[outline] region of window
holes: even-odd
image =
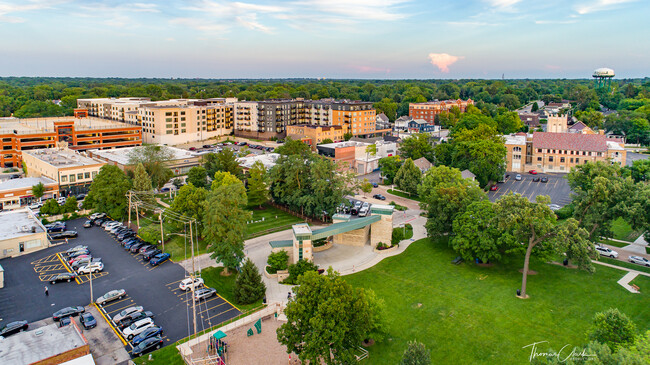
[[[165,116],[172,116],[172,113],[171,112],[167,112],[166,111]]]
[[[90,174],[89,172],[85,172],[84,175],[84,179],[88,179],[90,178]]]
[[[171,130],[166,130],[166,134],[171,134],[174,132]]]
[[[575,160],[576,163],[579,163],[580,161],[579,157],[578,159],[577,157]]]
[[[542,157],[537,157],[537,161],[542,161]]]
[[[521,152],[521,148],[519,147],[514,147],[513,150],[513,152]]]
[[[167,118],[164,120],[168,123],[171,123],[172,122],[172,118]]]
[[[67,176],[63,175],[61,177],[61,182],[67,182]]]
[[[181,123],[181,127],[186,127],[186,123]]]
[[[76,179],[74,174],[70,174],[72,175],[69,175],[69,180],[72,184],[72,182],[76,182]]]
[[[186,133],[186,129],[181,129],[181,133]]]
[[[97,175],[97,171],[93,171],[92,174],[93,180]]]
[[[549,156],[549,162],[553,162],[554,158],[553,156]]]
[[[185,121],[187,119],[185,117],[181,117],[181,121]]]
[[[570,158],[570,163],[573,163],[574,162],[574,158]]]
[[[79,173],[78,172],[77,177],[78,180],[82,180],[83,178],[83,173]]]
[[[542,153],[542,149],[537,149],[538,154],[539,153]]]
[[[564,157],[560,157],[560,162],[563,163],[565,162],[565,158]]]

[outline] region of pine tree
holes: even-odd
[[[412,159],[408,158],[400,168],[397,173],[394,179],[395,186],[396,184],[400,190],[413,194],[417,194],[418,185],[420,185],[422,177],[422,174],[420,170],[414,163]]]
[[[261,299],[265,295],[266,287],[256,266],[248,257],[242,268],[241,272],[237,277],[235,284],[234,292],[235,300],[241,304],[248,304],[253,303]]]
[[[153,194],[146,194],[149,193],[153,193],[152,183],[151,179],[142,163],[138,163],[134,172],[133,183],[133,187],[135,191],[140,192],[146,192],[148,193],[139,194],[140,199],[144,201],[153,202]]]
[[[249,172],[251,177],[248,180],[248,205],[251,206],[256,205],[261,207],[261,205],[268,201],[269,197],[266,181],[266,170],[263,164],[259,162],[255,162]]]
[[[429,350],[426,350],[425,345],[419,342],[415,341],[408,341],[408,347],[405,351],[402,358],[401,365],[427,365],[431,364],[430,355]]]

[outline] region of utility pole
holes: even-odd
[[[132,191],[129,191],[128,194],[129,203],[128,216],[128,225],[130,229],[131,219],[131,213],[132,205],[131,207],[132,201]]]
[[[137,225],[138,231],[140,227],[139,222],[139,218],[138,205],[140,204],[136,203],[135,205],[136,215]]]
[[[193,243],[192,224],[192,220],[189,221],[190,229],[190,235],[192,266],[192,271],[190,276],[192,281],[192,296],[193,316],[194,334],[196,334],[197,330],[196,315],[196,311],[195,288],[194,282],[195,278],[195,271],[194,248]]]
[[[92,304],[94,302],[93,291],[92,277],[92,273],[93,272],[89,273],[90,281],[90,303]]]
[[[163,211],[161,210],[159,217],[160,223],[161,237],[162,249],[164,252],[164,239],[163,228],[163,224],[162,215]]]

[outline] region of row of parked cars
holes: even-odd
[[[78,245],[66,251],[65,255],[67,256],[68,264],[73,271],[80,275],[83,274],[88,274],[97,273],[103,271],[104,265],[101,258],[93,257],[88,248],[88,246],[82,245]]]
[[[77,231],[71,230],[67,230],[66,222],[58,221],[60,222],[55,222],[48,224],[44,226],[46,229],[51,239],[55,240],[58,239],[72,238],[76,238],[78,235]]]
[[[91,313],[86,312],[84,306],[70,306],[59,310],[53,313],[52,318],[55,322],[59,322],[59,326],[62,327],[70,324],[73,316],[79,316],[79,321],[84,329],[89,329],[93,328],[97,326],[97,321]]]
[[[350,200],[349,203],[350,205],[343,203],[339,206],[339,211],[346,214],[357,215],[361,217],[369,216],[371,204],[367,202],[363,202],[356,200]]]

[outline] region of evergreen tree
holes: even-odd
[[[395,176],[394,181],[395,185],[397,185],[400,190],[413,194],[417,194],[418,190],[418,186],[421,182],[422,176],[420,169],[415,165],[412,159],[408,158],[400,168]]]
[[[262,278],[255,264],[248,257],[247,259],[242,267],[241,271],[236,278],[234,292],[235,302],[242,304],[248,304],[253,303],[261,299],[265,295],[266,287],[262,280]]]
[[[138,163],[134,172],[133,184],[133,188],[137,191],[142,192],[147,192],[152,191],[152,183],[151,179],[147,173],[145,168],[142,163]]]
[[[251,169],[249,170],[250,176],[248,180],[248,205],[251,206],[255,205],[260,206],[269,200],[269,194],[266,179],[266,170],[264,166],[261,162],[257,161],[253,165]]]
[[[419,342],[415,341],[409,341],[408,346],[404,353],[400,365],[427,365],[431,364],[430,355],[429,351],[425,347],[425,345]]]
[[[192,184],[198,188],[203,188],[207,187],[207,172],[205,168],[200,166],[195,166],[190,169],[188,173],[187,182]]]

